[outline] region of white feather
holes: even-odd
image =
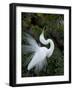
[[[34,38],[30,35],[26,33],[25,34],[24,39],[27,41],[30,46],[35,48],[36,49],[39,47],[38,44]]]
[[[37,51],[28,65],[28,70],[32,69],[33,67],[39,64],[39,63],[44,61],[47,55],[47,49],[44,47],[40,47]],[[40,65],[40,67],[41,67],[41,66]]]

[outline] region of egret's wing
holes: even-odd
[[[42,54],[39,49],[34,55],[32,59],[28,65],[28,70],[32,69],[33,67],[37,65],[44,60],[46,56],[45,56],[42,51]]]
[[[39,54],[36,52],[32,59],[28,65],[28,70],[32,69],[39,61],[40,57],[39,59]]]
[[[23,54],[33,53],[37,51],[36,50],[35,47],[33,47],[29,45],[22,45],[22,50]]]
[[[35,52],[36,52],[39,47],[38,44],[34,38],[30,35],[26,33],[24,33],[24,38],[23,36],[24,41],[25,41],[29,44],[27,45],[22,45],[22,50],[24,54]]]
[[[24,40],[26,40],[30,46],[34,47],[35,49],[39,47],[37,42],[36,41],[32,36],[26,33],[24,35]]]

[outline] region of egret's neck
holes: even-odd
[[[48,44],[50,44],[50,47],[47,52],[47,56],[48,58],[53,54],[54,48],[54,44],[52,40],[50,39],[47,40]]]
[[[45,45],[50,44],[50,48],[48,49],[47,50],[47,57],[50,57],[52,54],[54,50],[54,44],[52,40],[51,39],[47,39],[47,41],[44,37],[44,32],[43,30],[42,34],[41,34],[39,39],[42,44]]]
[[[54,44],[52,40],[50,39],[47,40],[48,44],[50,44],[50,48],[49,48],[52,52],[54,49]]]
[[[44,37],[44,31],[42,31],[42,34],[41,34],[39,39],[41,43],[45,45],[50,44],[50,50],[53,51],[54,49],[54,44],[52,40],[51,39],[47,39],[47,41]]]

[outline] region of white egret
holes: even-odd
[[[54,48],[54,44],[52,40],[50,39],[45,40],[44,36],[44,32],[43,30],[39,38],[40,42],[45,45],[50,44],[50,48],[48,49],[49,48],[39,46],[35,39],[30,35],[26,33],[25,35],[25,39],[26,39],[29,45],[23,45],[23,48],[24,54],[31,53],[33,53],[30,59],[31,59],[31,60],[28,65],[27,70],[28,68],[28,71],[32,69],[33,68],[35,68],[35,71],[39,71],[43,69],[43,68],[47,63],[46,57],[48,57],[48,58],[53,54]]]

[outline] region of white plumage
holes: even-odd
[[[50,39],[45,40],[44,36],[44,32],[43,30],[39,38],[40,42],[45,45],[50,44],[50,48],[48,49],[49,48],[39,46],[35,39],[33,37],[26,33],[25,36],[25,41],[26,39],[29,45],[23,45],[23,50],[24,54],[31,53],[33,53],[33,55],[30,62],[29,63],[27,69],[30,70],[33,68],[35,68],[35,72],[36,70],[39,71],[43,69],[43,68],[47,63],[46,57],[48,57],[49,58],[52,54],[54,50],[54,44],[52,40]]]

